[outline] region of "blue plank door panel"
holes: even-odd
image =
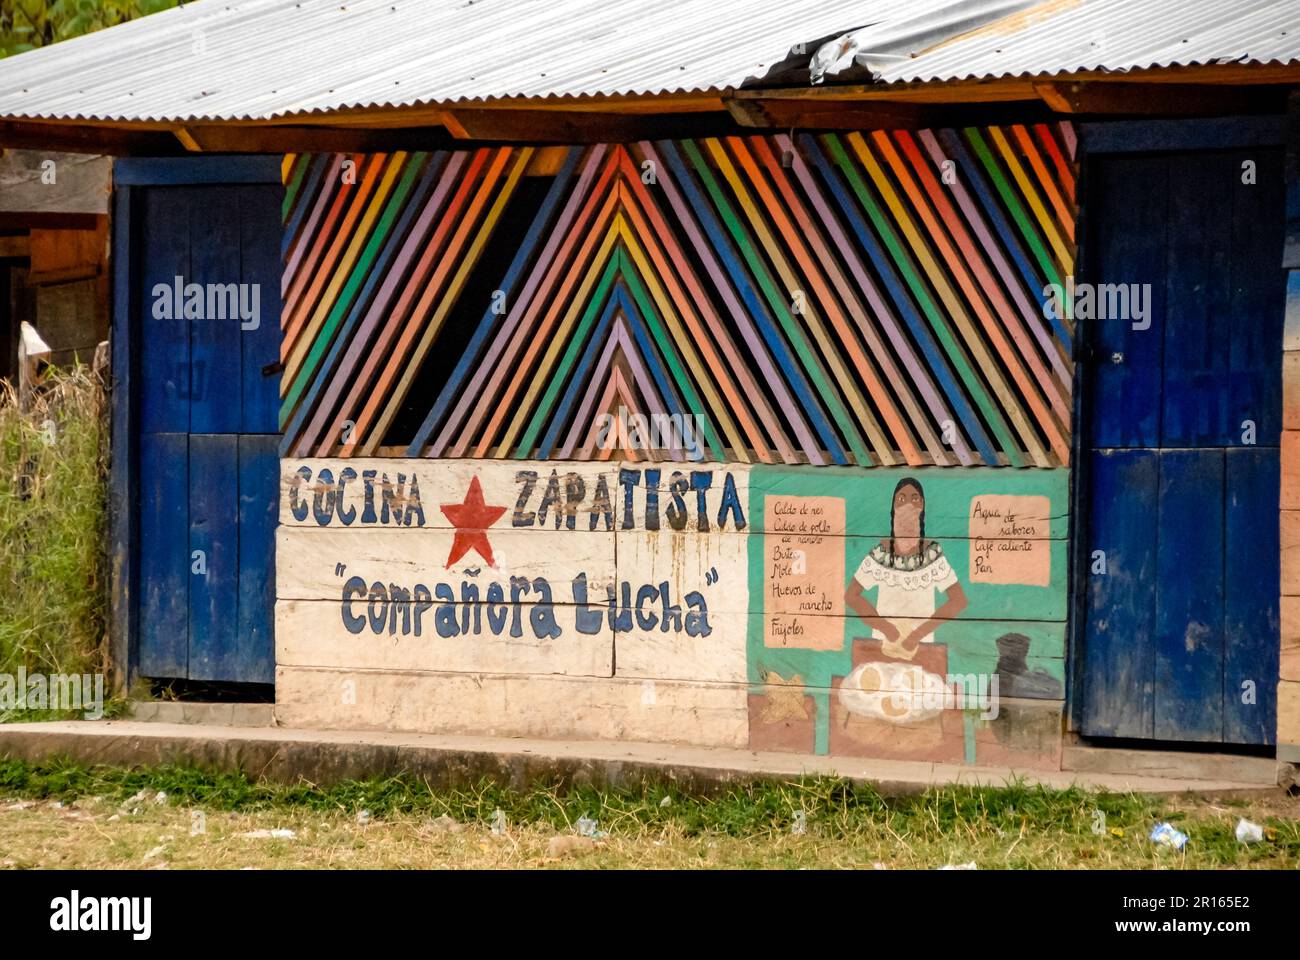
[[[139,670],[142,675],[157,677],[186,677],[188,668],[189,474],[188,435],[184,433],[142,434],[139,445],[139,572],[140,594],[139,629]]]
[[[278,490],[277,431],[280,292],[280,186],[266,183],[136,185],[135,275],[139,374],[138,432],[139,575],[138,672],[143,676],[211,681],[273,683],[274,528]],[[175,310],[188,301],[192,283],[202,295],[202,310]]]
[[[1278,513],[1260,506],[1280,502],[1280,463],[1278,447],[1232,448],[1225,452],[1226,501],[1224,587],[1225,651],[1224,694],[1224,741],[1244,743],[1272,743],[1275,733],[1275,699],[1279,665],[1280,613],[1278,571],[1271,559],[1280,556],[1280,533]]]
[[[1279,639],[1279,458],[1282,326],[1286,282],[1281,264],[1283,179],[1281,152],[1264,149],[1094,157],[1089,166],[1091,283],[1128,285],[1139,284],[1146,313],[1079,319],[1081,342],[1088,344],[1083,371],[1088,418],[1083,458],[1086,559],[1078,714],[1081,732],[1087,736],[1268,745],[1274,739]]]
[[[1157,511],[1156,615],[1155,630],[1154,738],[1161,740],[1217,741],[1222,739],[1224,638],[1223,623],[1223,554],[1224,450],[1211,448],[1160,451]]]
[[[1158,500],[1159,454],[1152,450],[1097,450],[1091,455],[1088,509],[1091,522],[1088,563],[1087,625],[1085,682],[1081,685],[1082,709],[1090,735],[1123,738],[1150,738],[1153,730],[1154,657],[1152,646],[1144,640],[1155,635],[1155,605],[1149,601],[1155,578],[1158,531],[1156,513],[1150,506]]]

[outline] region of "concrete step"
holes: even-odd
[[[211,703],[168,701],[132,701],[128,707],[128,715],[133,721],[189,725],[202,725],[248,727],[274,727],[274,703]]]
[[[1063,750],[1062,770],[1092,774],[1131,775],[1170,778],[1224,780],[1271,785],[1278,784],[1278,761],[1271,758],[1227,754],[1169,750],[1151,750],[1074,745],[1066,745]]]
[[[315,783],[403,774],[424,778],[433,786],[465,785],[485,778],[519,788],[543,779],[602,785],[637,784],[645,777],[669,778],[687,791],[706,790],[737,781],[830,774],[873,785],[884,794],[910,794],[949,784],[999,787],[1017,780],[1062,789],[1073,786],[1116,792],[1234,796],[1279,790],[1275,785],[1227,779],[1030,770],[910,761],[834,758],[786,753],[629,742],[552,740],[362,731],[344,731],[127,721],[63,721],[25,724],[0,724],[0,754],[35,761],[57,757],[127,766],[185,762],[220,770],[251,769],[269,780],[292,783],[305,779]]]

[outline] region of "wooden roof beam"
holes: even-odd
[[[1106,81],[1066,81],[1034,84],[1036,93],[1054,112],[1063,114],[1118,115],[1202,116],[1281,112],[1285,106],[1286,88],[1208,84],[1139,83]]]
[[[447,110],[447,129],[459,139],[489,142],[515,142],[577,144],[724,135],[730,132],[739,132],[739,127],[728,112],[649,115],[587,111],[564,111],[482,108]]]
[[[184,152],[173,135],[164,130],[135,128],[126,125],[118,126],[78,124],[35,121],[0,121],[0,148],[46,150],[107,155],[176,155]]]
[[[742,98],[727,100],[728,110],[738,123],[745,127],[765,129],[817,129],[922,128],[934,125],[936,111],[927,105],[878,101],[853,103],[810,100]]]

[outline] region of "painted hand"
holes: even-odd
[[[915,654],[923,640],[929,633],[929,631],[921,627],[909,632],[906,638],[902,640],[901,645],[905,650],[909,651],[907,655],[909,659]]]

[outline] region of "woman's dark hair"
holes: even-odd
[[[890,516],[890,554],[891,558],[895,556],[894,530],[895,516],[895,505],[898,493],[908,487],[915,488],[921,497],[923,506],[920,515],[919,539],[921,552],[924,553],[925,545],[925,512],[924,508],[925,496],[923,488],[919,482],[913,478],[908,477],[899,481],[891,497]]]

